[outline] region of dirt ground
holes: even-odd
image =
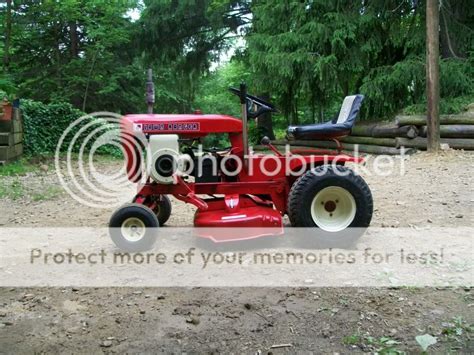
[[[77,352],[82,353],[118,352],[139,353],[284,353],[288,352],[345,353],[350,351],[387,353],[422,351],[414,337],[427,333],[438,338],[429,351],[473,353],[474,294],[471,288],[440,289],[436,288],[305,288],[296,288],[8,288],[0,288],[0,353],[15,353]],[[402,227],[421,228],[427,225],[449,227],[474,225],[474,153],[447,151],[436,157],[421,152],[412,156],[405,162],[406,175],[378,176],[363,174],[373,193],[375,210],[372,225],[380,227]],[[3,189],[15,186],[15,194],[5,194],[0,200],[0,226],[105,226],[113,210],[85,207],[60,191],[54,171],[43,164],[42,169],[17,177],[0,177]],[[194,207],[173,201],[173,213],[167,225],[188,226],[192,224]],[[119,162],[103,162],[104,169],[116,170]]]

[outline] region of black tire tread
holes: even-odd
[[[288,204],[288,215],[292,226],[299,227],[307,227],[301,217],[302,215],[299,209],[302,199],[307,198],[306,191],[309,186],[313,184],[323,177],[314,174],[314,171],[319,169],[328,169],[326,174],[335,174],[334,169],[341,171],[346,173],[345,178],[350,179],[353,184],[360,190],[363,195],[369,197],[367,207],[369,212],[364,220],[356,227],[368,227],[372,218],[373,210],[373,203],[371,191],[366,182],[352,170],[346,167],[338,165],[335,166],[331,165],[321,166],[307,172],[297,179],[290,189]]]
[[[170,200],[168,196],[164,195],[162,195],[160,201],[158,201],[159,207],[159,213],[158,211],[157,216],[159,223],[159,225],[162,226],[167,222],[171,215],[172,211],[172,205]]]
[[[136,203],[128,203],[123,205],[112,214],[109,224],[111,238],[118,247],[126,251],[133,252],[145,251],[151,248],[154,244],[156,237],[149,232],[143,239],[137,242],[130,242],[118,234],[116,229],[121,226],[122,215],[125,213],[129,213],[135,211],[145,212],[151,220],[151,223],[145,224],[148,228],[156,228],[160,225],[156,215],[149,207]]]

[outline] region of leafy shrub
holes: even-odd
[[[21,106],[23,114],[24,130],[24,151],[28,154],[33,155],[54,153],[60,138],[67,128],[77,119],[85,115],[83,112],[73,107],[71,104],[62,102],[46,104],[31,100],[21,100]],[[78,152],[82,143],[87,135],[100,126],[102,126],[98,134],[103,134],[106,130],[115,127],[102,118],[89,117],[79,125],[75,126],[66,136],[61,148],[65,151],[75,134],[85,125],[93,121],[95,123],[84,131],[76,141],[72,150],[74,152]],[[103,145],[96,152],[100,154],[110,154],[116,156],[120,156],[121,152],[117,147],[109,145]],[[96,141],[95,137],[91,138],[86,148],[90,148],[92,143]]]
[[[57,103],[45,104],[40,102],[29,100],[22,100],[21,105],[23,117],[24,129],[24,149],[27,154],[45,154],[54,152],[61,136],[70,124],[78,118],[84,115],[82,111],[75,109],[70,103]]]

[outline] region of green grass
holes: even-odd
[[[37,171],[39,167],[35,164],[31,164],[26,158],[22,158],[22,159],[0,166],[0,176],[20,176],[28,174],[26,173]]]
[[[32,200],[35,201],[42,201],[54,199],[63,193],[63,189],[59,187],[55,186],[50,186],[46,188],[46,190],[40,193],[36,193],[32,195]]]
[[[343,343],[346,345],[356,345],[361,343],[363,339],[362,338],[361,336],[354,334],[353,335],[347,336],[343,338]]]
[[[25,195],[25,191],[22,184],[19,180],[15,179],[15,180],[9,183],[10,184],[5,184],[5,183],[0,185],[0,198],[8,198],[14,200],[18,199],[24,196]]]
[[[31,200],[36,201],[41,201],[50,200],[58,197],[63,193],[63,189],[57,186],[47,186],[43,188],[40,192],[36,192],[31,195],[31,191],[27,191],[23,185],[23,184],[17,177],[12,181],[0,181],[0,199],[6,198],[12,200],[16,200],[24,197],[28,195],[31,196]]]

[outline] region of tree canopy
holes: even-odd
[[[276,118],[276,125],[322,121],[335,114],[343,97],[354,92],[367,95],[362,118],[383,119],[399,111],[423,112],[425,102],[425,2],[418,0],[306,0],[302,1],[238,0],[130,0],[106,2],[101,0],[8,0],[0,5],[2,74],[0,78],[0,90],[8,94],[45,102],[69,102],[75,107],[87,112],[108,110],[123,113],[145,111],[144,93],[145,73],[149,66],[155,71],[156,112],[189,112],[197,108],[210,112],[238,114],[238,104],[227,91],[227,86],[246,80],[256,94],[267,93],[282,111],[282,116]],[[474,9],[469,0],[443,0],[440,7],[441,104],[442,112],[449,112],[474,99]]]

